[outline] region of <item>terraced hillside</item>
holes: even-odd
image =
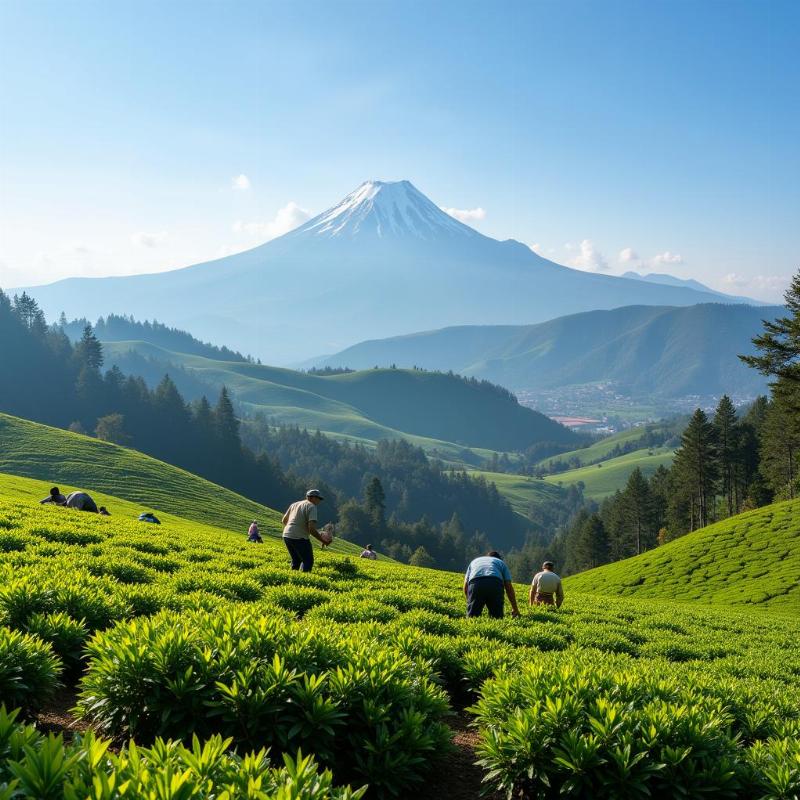
[[[84,489],[99,497],[111,496],[132,502],[138,510],[153,510],[238,532],[246,531],[251,519],[259,520],[263,534],[280,536],[280,513],[186,471],[133,450],[85,436],[6,415],[0,413],[0,472],[38,479],[42,482],[36,490],[44,498],[50,486],[57,483],[63,490]],[[341,542],[342,547],[355,549]]]
[[[569,590],[608,593],[627,597],[673,599],[703,604],[724,604],[732,606],[754,605],[785,611],[800,612],[800,499],[777,504],[745,513],[702,529],[640,556],[591,570],[568,579]]]
[[[41,485],[17,476],[0,483],[0,696],[34,724],[23,726],[0,708],[0,793],[8,798],[83,797],[123,800],[122,785],[173,787],[144,797],[238,797],[254,800],[344,800],[414,796],[441,800],[479,796],[482,782],[511,796],[623,797],[635,786],[639,796],[741,796],[791,798],[800,790],[800,656],[795,645],[800,631],[797,616],[743,609],[585,595],[570,587],[562,609],[524,609],[520,619],[464,620],[460,575],[378,562],[355,562],[338,553],[320,552],[313,574],[291,573],[279,541],[250,546],[234,533],[171,517],[167,527],[146,526],[126,517],[120,500],[111,519],[33,504]],[[449,750],[450,721],[475,722],[477,738],[458,735]],[[33,728],[38,723],[65,734],[49,741]],[[133,736],[139,747],[107,750],[110,737],[123,746]],[[72,741],[76,730],[97,734]],[[151,747],[158,736],[176,743]],[[449,711],[474,704],[454,718]]]
[[[648,450],[639,450],[589,466],[577,468],[545,477],[545,481],[556,486],[566,486],[580,482],[584,483],[584,496],[590,499],[601,500],[614,493],[619,489],[623,489],[631,473],[638,467],[647,478],[661,466],[669,467],[674,457],[674,449],[662,447]]]

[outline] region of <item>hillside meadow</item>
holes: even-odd
[[[0,693],[8,709],[0,715],[0,798],[266,798],[293,800],[357,797],[409,797],[444,767],[454,712],[467,715],[477,730],[476,752],[487,785],[510,796],[549,797],[740,796],[792,798],[800,789],[800,655],[794,645],[800,635],[799,619],[759,607],[743,610],[581,593],[570,586],[562,609],[524,609],[521,619],[465,620],[461,575],[351,558],[319,549],[312,574],[291,573],[281,542],[247,545],[243,536],[197,522],[172,518],[159,527],[138,523],[124,514],[121,500],[110,518],[36,505],[40,485],[23,478],[4,478],[0,503]],[[35,722],[61,684],[74,693],[76,725],[89,733],[46,738],[21,721]],[[14,720],[7,714],[11,706],[22,709]]]
[[[42,498],[53,484],[58,484],[63,489],[83,489],[98,497],[104,496],[110,509],[118,500],[126,500],[141,510],[153,510],[160,514],[169,514],[235,531],[246,531],[251,520],[257,518],[264,534],[278,536],[281,530],[280,513],[182,469],[125,447],[0,413],[0,471],[41,480]]]
[[[766,506],[711,525],[639,556],[575,575],[566,581],[571,590],[588,592],[607,591],[625,597],[682,600],[697,604],[724,604],[730,606],[753,606],[800,613],[800,499]]]
[[[554,486],[566,486],[579,483],[584,483],[584,496],[588,499],[601,500],[624,488],[632,472],[638,467],[646,478],[655,473],[659,466],[670,467],[674,457],[674,450],[663,447],[649,449],[637,450],[599,463],[545,476],[544,480]]]

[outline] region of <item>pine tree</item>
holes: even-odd
[[[368,483],[364,492],[364,502],[366,510],[369,515],[373,526],[377,531],[381,531],[385,526],[385,517],[386,499],[384,490],[381,481],[376,475]]]
[[[607,563],[609,555],[609,543],[604,524],[599,514],[595,513],[585,519],[574,542],[575,551],[572,557],[573,571],[580,571],[593,568]]]
[[[769,405],[762,430],[761,447],[761,462],[760,469],[772,491],[780,498],[792,499],[796,496],[800,474],[800,432],[793,423],[794,416],[781,397],[776,397]]]
[[[44,334],[46,330],[46,322],[44,314],[34,299],[24,291],[21,295],[15,295],[13,301],[13,308],[14,312],[26,328],[40,335]]]
[[[84,328],[81,339],[75,347],[75,356],[79,363],[92,370],[99,370],[104,361],[102,349],[102,345],[94,334],[91,324],[87,323]]]
[[[628,541],[632,542],[633,552],[637,555],[655,543],[655,530],[653,530],[653,511],[649,485],[638,466],[630,475],[624,491],[621,498],[623,522]]]
[[[705,526],[710,522],[718,475],[717,456],[714,429],[703,410],[697,408],[681,438],[681,446],[676,452],[672,468],[675,502],[685,501],[688,514],[688,530],[692,531]]]
[[[220,441],[229,452],[237,452],[241,450],[241,443],[239,429],[239,422],[235,415],[233,406],[227,388],[223,385],[213,415],[214,427]]]
[[[713,421],[716,439],[720,473],[722,494],[727,504],[727,515],[732,516],[739,511],[740,502],[736,478],[740,465],[740,432],[735,408],[731,400],[727,395],[723,395],[718,404]]]
[[[796,385],[800,384],[800,270],[794,276],[790,285],[784,296],[786,306],[791,314],[772,321],[764,321],[764,332],[752,340],[760,355],[738,356],[742,361],[765,375]]]

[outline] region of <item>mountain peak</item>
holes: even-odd
[[[293,238],[297,236],[308,236],[328,238],[412,238],[428,240],[458,237],[481,237],[478,232],[451,217],[437,206],[407,180],[393,181],[370,180],[364,182],[337,204],[311,220],[289,235]]]

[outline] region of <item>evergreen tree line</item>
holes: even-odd
[[[189,333],[180,329],[170,327],[156,321],[138,321],[132,316],[110,314],[105,317],[99,317],[92,327],[96,336],[102,341],[145,341],[168,350],[207,357],[218,360],[255,362],[253,358],[223,346],[218,346],[198,340]],[[57,325],[74,343],[82,337],[85,326],[91,324],[86,318],[68,321],[63,312]]]
[[[489,540],[497,547],[506,547],[523,538],[528,529],[545,530],[545,521],[561,519],[559,503],[551,502],[554,508],[547,508],[544,500],[537,516],[542,522],[538,527],[516,515],[494,484],[481,477],[475,478],[463,471],[448,469],[440,462],[429,458],[422,449],[402,440],[382,440],[374,449],[333,439],[298,427],[272,424],[263,414],[241,421],[244,442],[256,452],[270,453],[285,470],[311,477],[312,481],[325,480],[335,491],[340,502],[339,523],[342,534],[363,544],[370,543],[399,560],[408,562],[420,547],[425,548],[418,558],[431,557],[435,566],[460,570],[473,555],[488,546]],[[379,488],[380,502],[375,501],[376,481]]]

